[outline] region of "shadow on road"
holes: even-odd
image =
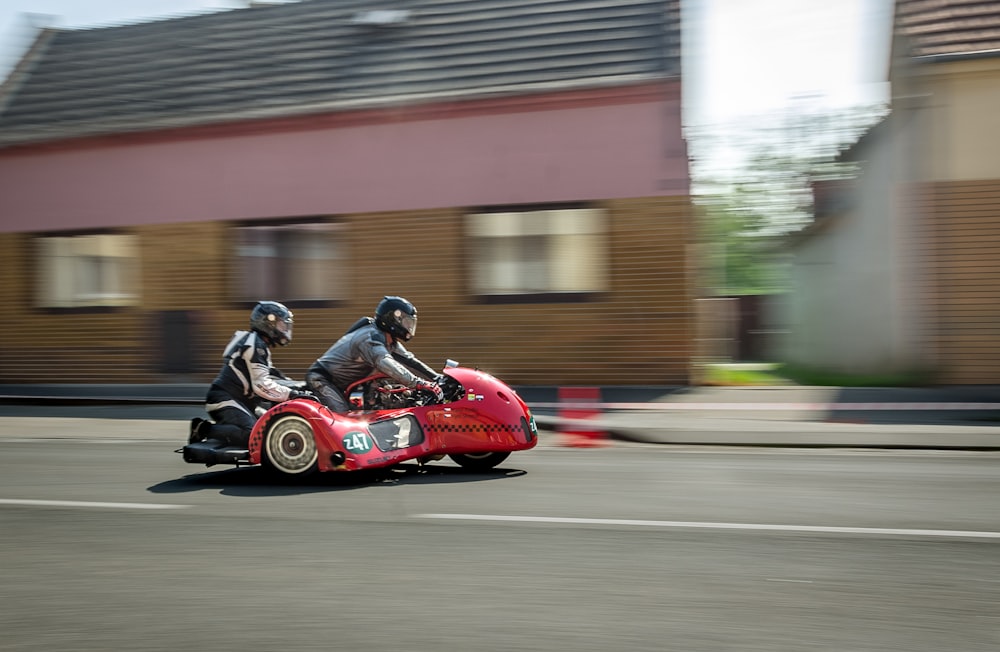
[[[317,473],[302,479],[276,476],[259,467],[229,468],[221,470],[190,474],[181,478],[165,481],[151,486],[146,490],[159,494],[178,494],[206,490],[221,491],[225,495],[248,497],[270,497],[360,489],[429,484],[478,482],[506,479],[525,475],[526,471],[518,469],[497,468],[487,471],[472,472],[460,467],[430,465],[420,466],[415,463],[400,465],[390,469],[381,469],[340,473]]]

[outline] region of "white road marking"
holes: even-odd
[[[172,504],[140,503],[99,502],[77,501],[47,500],[17,499],[0,499],[0,505],[13,505],[47,507],[92,508],[160,510],[164,509],[180,509],[189,507],[189,505]]]
[[[429,514],[413,514],[414,518],[456,520],[545,523],[554,524],[609,525],[616,526],[674,528],[746,530],[838,534],[917,536],[967,538],[1000,539],[1000,532],[992,531],[977,531],[889,528],[823,526],[741,523],[709,522],[656,521],[650,520],[520,516],[472,514]]]

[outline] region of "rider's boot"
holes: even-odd
[[[210,433],[205,433],[213,440],[217,440],[220,445],[244,449],[248,448],[249,433],[234,424],[223,424],[217,423],[212,425]]]
[[[191,444],[203,441],[206,437],[208,428],[211,426],[211,422],[201,418],[196,417],[191,419],[189,439],[189,444]]]

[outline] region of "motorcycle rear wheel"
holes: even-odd
[[[318,467],[318,453],[313,432],[307,420],[297,415],[289,414],[277,417],[270,425],[266,434],[261,458],[262,464],[266,469],[286,475],[292,475],[300,477],[313,473]]]
[[[509,457],[510,452],[487,452],[483,453],[455,454],[448,455],[452,460],[464,468],[477,471],[482,471],[492,469]]]

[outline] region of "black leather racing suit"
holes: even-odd
[[[225,440],[230,446],[247,446],[251,431],[258,417],[256,410],[265,401],[276,403],[288,400],[291,388],[282,382],[292,383],[281,372],[271,366],[271,351],[262,335],[251,331],[236,331],[223,352],[223,366],[207,392],[205,409],[215,422],[209,427],[206,437]]]
[[[338,414],[351,410],[345,393],[350,385],[377,372],[383,373],[408,387],[412,387],[422,380],[434,380],[437,375],[434,370],[417,358],[395,339],[390,344],[386,333],[377,327],[372,317],[364,317],[359,320],[310,367],[305,377],[306,386],[314,392],[327,407]]]

